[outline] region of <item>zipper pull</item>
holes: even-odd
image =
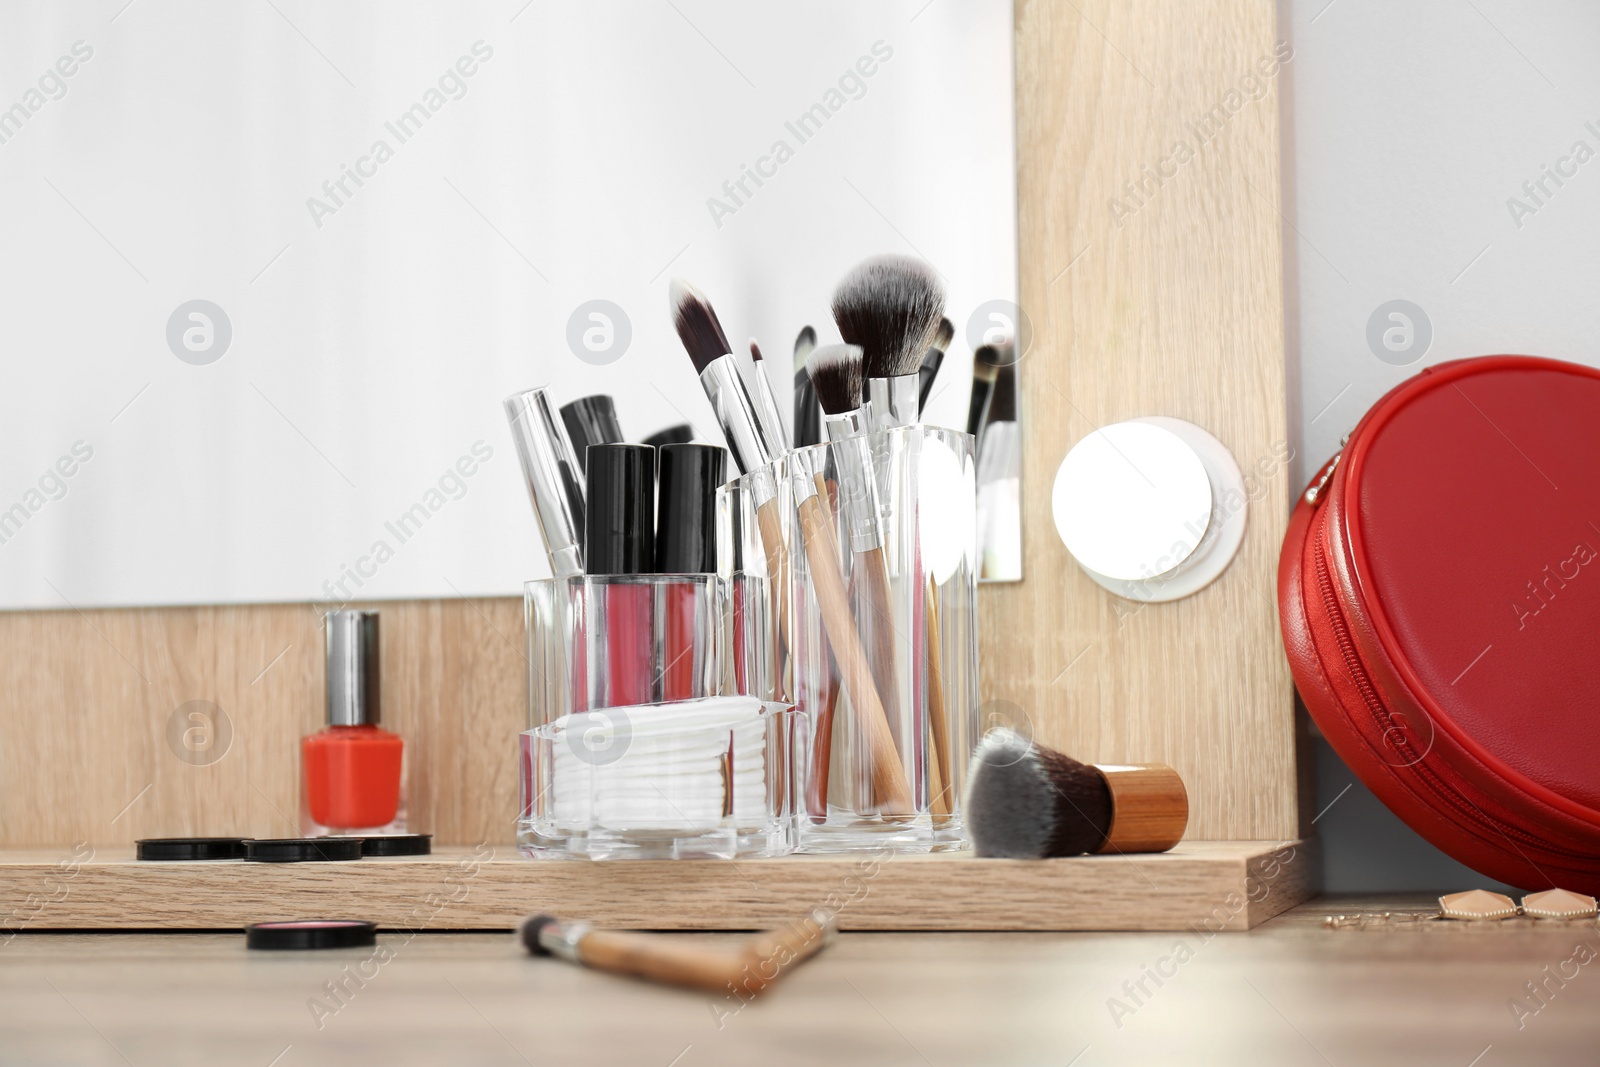
[[[1328,484],[1342,457],[1342,448],[1328,464],[1319,480],[1305,491],[1304,498],[1307,505],[1314,506],[1318,503],[1324,489]]]

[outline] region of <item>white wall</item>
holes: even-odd
[[[1289,65],[1291,139],[1287,152],[1292,228],[1287,237],[1293,263],[1290,328],[1293,479],[1298,488],[1337,447],[1340,439],[1381,395],[1422,368],[1442,361],[1494,353],[1524,353],[1600,365],[1600,320],[1593,314],[1600,275],[1600,120],[1600,8],[1590,3],[1438,0],[1400,4],[1369,0],[1287,0],[1284,6],[1296,55]],[[1319,740],[1319,808],[1329,890],[1456,889],[1489,884],[1424,843],[1381,806]],[[1421,309],[1431,327],[1431,345],[1396,353],[1367,343],[1368,322],[1382,304],[1405,299]],[[1559,164],[1572,175],[1532,199],[1523,187]],[[1595,157],[1580,165],[1563,162],[1581,141]]]
[[[880,251],[920,252],[947,275],[953,319],[1016,291],[1011,10],[1009,2],[747,5],[728,0],[546,4],[211,3],[145,0],[69,5],[34,0],[0,6],[0,109],[37,104],[17,131],[0,125],[0,308],[0,513],[20,503],[27,521],[0,529],[0,608],[323,600],[329,582],[383,541],[393,553],[359,589],[361,599],[513,593],[547,571],[498,402],[514,389],[554,381],[561,399],[609,390],[633,438],[687,418],[716,440],[709,408],[669,324],[667,282],[682,273],[710,293],[736,346],[761,338],[780,398],[789,396],[792,337],[808,321],[829,335],[827,300],[836,279],[859,258]],[[568,316],[593,298],[615,302],[632,322],[629,348],[609,366],[581,362],[566,345]],[[181,362],[165,337],[173,310],[197,297],[221,306],[233,328],[227,352],[208,366]],[[783,139],[794,154],[732,214],[715,220],[706,202]],[[964,419],[971,352],[958,340],[930,418],[955,425]],[[386,125],[442,85],[435,113],[404,143]],[[820,101],[838,109],[804,144],[784,125]],[[417,503],[438,505],[420,531],[403,543],[386,524]],[[358,163],[372,175],[336,203],[321,188]],[[872,74],[830,101],[827,93],[877,47]],[[93,53],[58,84],[48,71],[79,42]],[[381,138],[394,154],[381,164],[361,162]],[[448,73],[477,47],[470,78]],[[470,478],[447,475],[465,456]],[[65,480],[45,475],[64,456]]]

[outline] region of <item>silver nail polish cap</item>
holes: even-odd
[[[326,674],[326,711],[328,725],[345,726],[377,724],[381,717],[381,694],[379,668],[379,617],[377,611],[345,609],[328,612],[325,620]]]

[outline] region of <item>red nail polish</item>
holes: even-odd
[[[377,611],[337,610],[326,616],[327,700],[328,726],[302,740],[304,799],[301,830],[304,835],[397,833],[406,830],[402,791],[404,742],[401,737],[380,727],[379,638]]]

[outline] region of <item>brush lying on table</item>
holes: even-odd
[[[1173,847],[1182,837],[1187,823],[1188,803],[1184,784],[1172,767],[1160,764],[1128,765],[1086,765],[1004,727],[986,733],[970,763],[966,818],[978,857],[1037,859],[1097,853],[1163,852]]]
[[[552,956],[598,970],[717,993],[733,993],[741,997],[761,995],[793,967],[807,960],[831,943],[838,931],[834,917],[818,908],[797,923],[743,939],[732,948],[707,945],[673,935],[599,930],[584,922],[565,922],[543,914],[527,918],[520,927],[519,938],[530,954]]]

